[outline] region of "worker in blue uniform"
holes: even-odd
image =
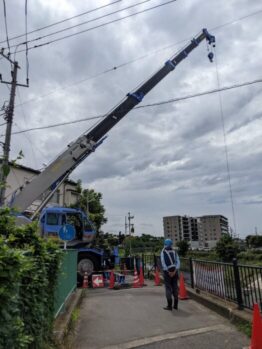
[[[167,306],[163,308],[166,310],[172,310],[172,295],[174,299],[173,308],[178,310],[178,271],[180,267],[180,260],[177,252],[173,248],[173,243],[171,239],[166,239],[164,242],[164,247],[161,253],[161,262],[164,275],[164,281],[166,294]]]

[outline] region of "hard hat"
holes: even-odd
[[[164,244],[167,248],[168,247],[172,246],[173,242],[171,239],[165,239]]]

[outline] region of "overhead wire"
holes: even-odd
[[[218,92],[230,90],[246,86],[262,83],[262,78],[254,80],[245,82],[222,87],[197,93],[175,98],[173,98],[166,100],[137,106],[130,111],[140,109],[159,106],[172,103],[190,99],[207,95],[213,94]],[[69,125],[92,120],[105,118],[109,113],[93,116],[75,120],[54,124],[43,126],[36,127],[15,132],[11,133],[14,135],[37,130],[41,130],[46,129]],[[4,135],[0,135],[1,138]]]
[[[28,31],[27,10],[28,4],[27,0],[25,0],[25,31],[26,47],[26,84],[29,85],[29,67],[28,50]]]
[[[223,136],[226,165],[227,173],[230,196],[231,205],[233,222],[235,233],[236,234],[237,233],[237,229],[235,211],[233,193],[231,178],[231,173],[229,160],[229,156],[228,149],[226,132],[225,127],[225,119],[223,106],[222,101],[221,90],[218,91],[218,97],[220,113]],[[214,48],[215,52],[215,63],[216,73],[217,83],[218,89],[220,89],[220,81],[218,67],[218,59],[216,51],[216,48]]]
[[[35,163],[36,166],[37,164],[35,151],[34,153],[34,147],[29,135],[24,134],[24,135],[28,141],[31,147],[31,150]],[[24,110],[23,106],[21,109],[25,125],[27,124],[26,116]],[[18,97],[21,103],[21,97],[19,88],[17,88]],[[20,125],[19,127],[17,124],[16,122],[15,124],[18,129],[20,129]]]
[[[6,6],[5,0],[3,0],[4,18],[5,22],[6,40],[7,44],[7,46],[10,53],[10,45],[8,35],[7,17]]]
[[[33,33],[49,28],[71,20],[85,15],[99,10],[113,5],[122,1],[124,0],[117,0],[107,4],[90,10],[86,11],[74,16],[61,20],[45,26],[38,28],[28,32],[27,34],[30,35]],[[9,41],[12,41],[19,38],[23,37],[26,34],[20,34],[10,38],[9,37]],[[0,44],[4,43],[6,41],[0,41]]]
[[[35,98],[29,99],[31,100],[24,101],[24,104],[31,103],[38,100],[49,96],[57,92],[57,91],[66,89],[89,80],[97,78],[103,75],[107,74],[120,68],[122,68],[130,64],[132,64],[138,61],[149,57],[152,55],[157,54],[165,50],[170,48],[181,44],[191,39],[191,37],[190,37],[162,47],[156,50],[151,51],[147,53],[146,54],[133,59],[112,67],[93,75],[89,76],[86,78],[61,87]],[[241,17],[239,17],[230,21],[224,23],[218,26],[211,28],[211,31],[215,31],[226,26],[230,25],[242,20],[249,18],[258,14],[262,13],[262,9],[257,11]],[[20,106],[19,103],[16,107]]]
[[[144,13],[164,6],[174,2],[178,0],[170,0],[163,3],[159,4],[137,12],[112,20],[87,29],[58,38],[53,40],[29,47],[28,50],[30,50],[45,46],[65,39],[73,37],[77,35],[97,29],[103,27],[107,25],[121,21],[127,18],[133,17],[142,13]],[[20,50],[16,53],[25,52],[25,49]]]
[[[133,4],[122,9],[117,10],[101,16],[91,19],[87,21],[82,22],[72,26],[55,31],[51,33],[46,34],[41,36],[21,43],[22,44],[26,44],[41,40],[51,36],[65,32],[73,29],[87,24],[115,14],[118,13],[119,13],[132,8],[143,4],[149,2],[153,0],[144,0],[138,3],[134,4]],[[13,44],[15,45],[10,46],[10,48],[16,47],[16,44]]]

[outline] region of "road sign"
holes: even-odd
[[[92,275],[92,284],[93,288],[99,288],[104,287],[104,284],[103,275]]]
[[[75,227],[73,225],[69,224],[64,224],[60,229],[58,235],[59,233],[59,238],[64,241],[64,249],[66,249],[66,242],[69,241],[73,240],[75,237]]]

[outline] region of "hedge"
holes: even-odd
[[[0,348],[17,349],[22,348],[35,349],[48,348],[52,340],[52,329],[54,317],[54,292],[56,285],[61,255],[61,251],[55,243],[41,238],[37,232],[38,229],[35,223],[20,227],[15,226],[15,218],[11,216],[8,209],[1,209],[0,212]]]

